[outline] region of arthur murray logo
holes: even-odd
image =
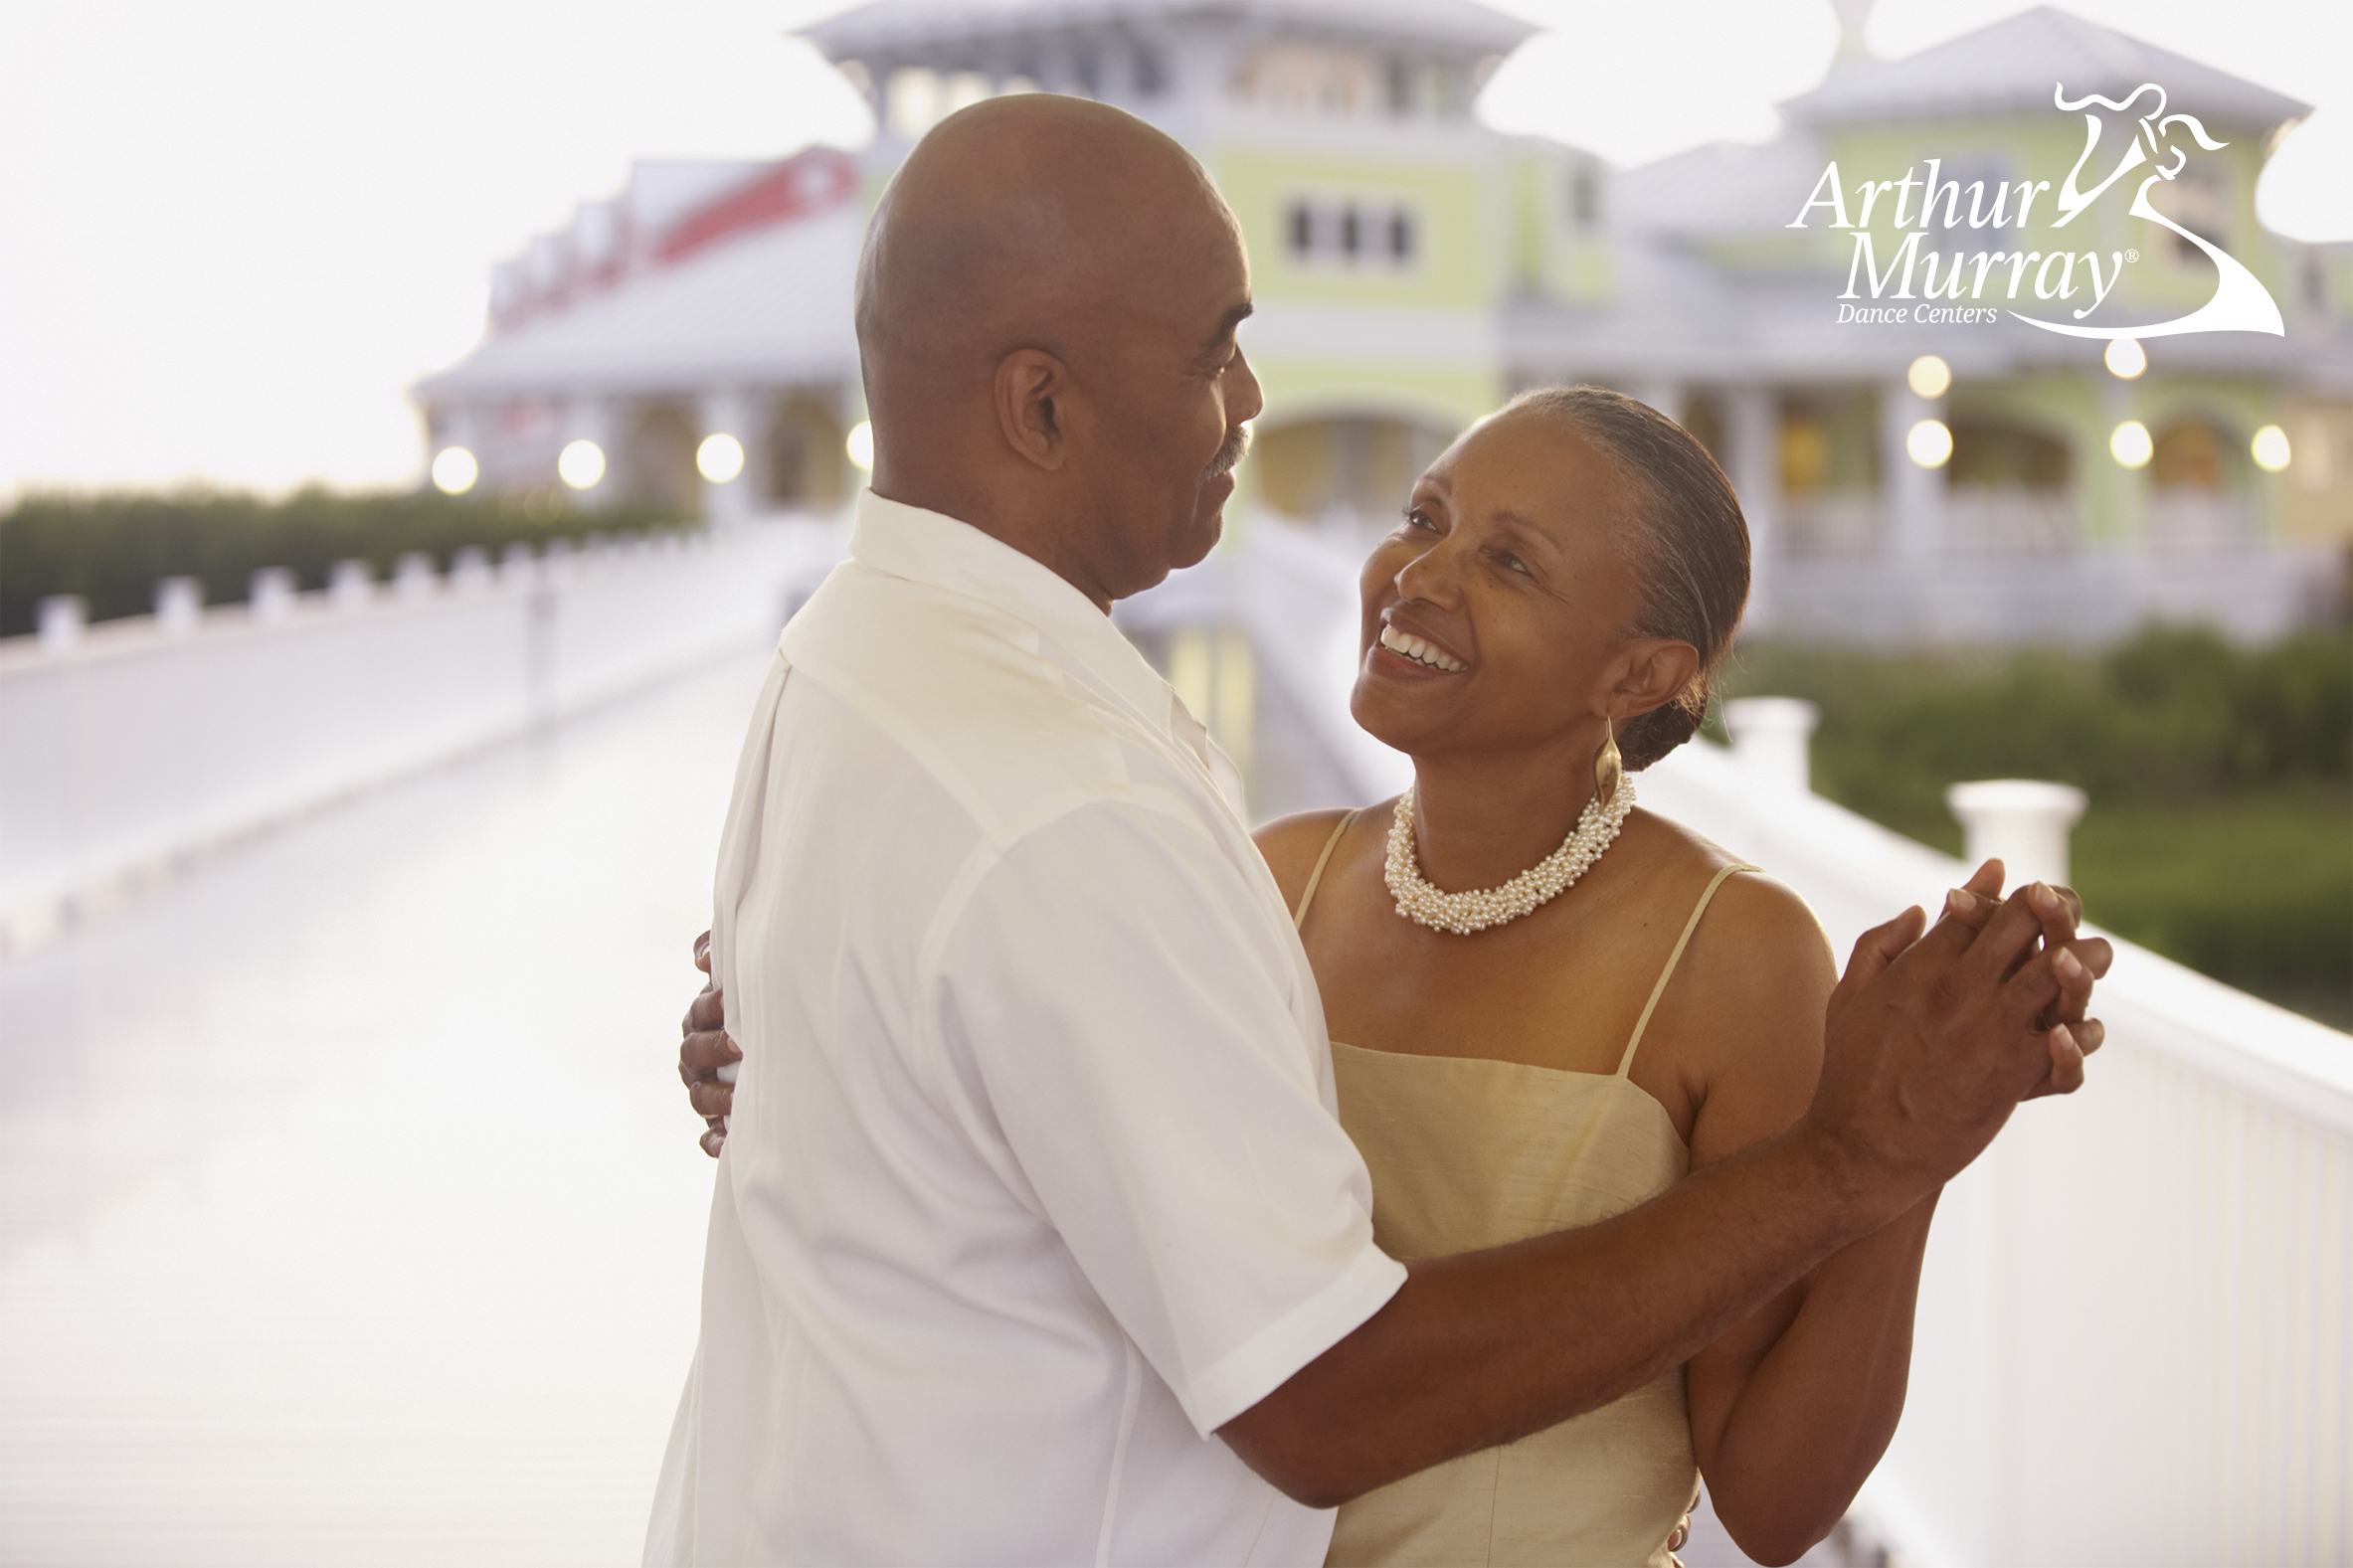
[[[1996,297],[2014,301],[2031,278],[2035,299],[2068,302],[2086,292],[2090,299],[2071,312],[2076,323],[2095,311],[2138,252],[1991,251],[1942,253],[1922,247],[1938,202],[1943,201],[1942,229],[1959,228],[1962,187],[1957,180],[1940,180],[1941,160],[1929,159],[1927,180],[1863,181],[1854,188],[1861,210],[1852,222],[1836,162],[1831,162],[1789,228],[1806,228],[1813,209],[1829,208],[1834,229],[1853,229],[1855,246],[1843,300],[1859,300],[1858,284],[1867,284],[1871,299],[1922,300],[1918,306],[1840,306],[1840,321],[1993,322],[2003,312],[1991,306],[1936,304],[1985,298],[1990,277]],[[2084,111],[2085,147],[2054,199],[2060,216],[2048,226],[2052,233],[2064,229],[2131,171],[2150,166],[2136,190],[2128,213],[2161,226],[2213,261],[2221,274],[2215,293],[2201,308],[2175,319],[2131,327],[2088,326],[2046,320],[2011,308],[2009,315],[2046,331],[2090,339],[2143,338],[2213,331],[2253,331],[2284,336],[2281,312],[2259,278],[2217,246],[2155,210],[2148,195],[2159,179],[2171,182],[2188,164],[2190,153],[2172,139],[2180,132],[2206,152],[2222,149],[2194,116],[2165,113],[2166,93],[2154,84],[2144,84],[2120,102],[2090,93],[2071,101],[2058,83],[2053,102],[2063,112]],[[2015,230],[2023,238],[2037,195],[2050,189],[2049,181],[1995,182],[1988,208],[1985,180],[1968,185],[1968,228],[2001,230],[2013,222],[2009,207],[2015,196]],[[2085,190],[2080,182],[2102,142],[2103,120],[2090,104],[2122,116],[2152,93],[2155,107],[2127,132],[2129,137],[2107,177]],[[1894,225],[1900,230],[1916,223],[1882,267],[1868,225],[1876,202],[1892,192],[1896,198]],[[1924,193],[1915,219],[1906,212],[1912,191]],[[1921,293],[1913,294],[1914,272],[1920,273]]]

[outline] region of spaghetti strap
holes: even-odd
[[[1735,862],[1720,868],[1701,895],[1673,949],[1649,996],[1620,1062],[1616,1076],[1623,1078],[1627,1076],[1650,1019],[1668,984],[1691,938],[1720,885],[1733,873],[1759,871],[1757,866]]]
[[[1316,862],[1294,914],[1295,931],[1303,928],[1305,918],[1315,896],[1328,863],[1338,844],[1348,828],[1360,813],[1360,808],[1348,811],[1336,826]]]

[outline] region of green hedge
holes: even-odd
[[[1957,854],[1963,835],[1942,802],[1945,785],[1960,780],[2014,777],[2060,780],[2085,788],[2092,805],[2074,838],[2074,875],[2092,919],[2204,971],[2345,1025],[2353,1016],[2353,629],[2311,630],[2262,647],[2240,647],[2205,629],[2154,626],[2103,652],[1887,654],[1744,642],[1720,693],[1804,696],[1823,709],[1812,753],[1815,788],[1872,818]]]
[[[255,570],[287,567],[305,588],[322,588],[335,561],[366,559],[382,577],[402,553],[425,552],[445,571],[457,550],[474,545],[494,555],[510,542],[688,526],[690,518],[636,507],[585,513],[553,501],[444,496],[437,492],[345,493],[307,488],[277,502],[237,493],[194,490],[173,494],[28,495],[0,517],[0,636],[30,631],[42,597],[75,594],[87,600],[92,620],[149,612],[156,581],[182,575],[202,580],[208,603],[242,603]]]

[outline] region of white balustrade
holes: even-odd
[[[425,591],[377,597],[360,562],[342,564],[327,594],[295,596],[289,573],[257,573],[251,608],[196,609],[194,629],[172,636],[167,617],[135,616],[83,629],[80,601],[45,602],[39,635],[0,643],[0,953],[38,940],[80,909],[162,867],[339,795],[583,708],[767,637],[840,551],[840,529],[814,520],[742,526],[713,548],[640,554],[582,580],[539,574],[511,551],[497,580],[465,594],[435,592],[430,572],[409,574]]]

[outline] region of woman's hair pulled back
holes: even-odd
[[[1640,587],[1632,636],[1683,640],[1699,651],[1700,665],[1687,686],[1666,704],[1621,724],[1616,737],[1628,772],[1642,770],[1691,739],[1705,718],[1711,687],[1728,649],[1748,594],[1751,567],[1747,525],[1731,485],[1707,449],[1679,424],[1641,402],[1603,388],[1577,386],[1533,390],[1514,399],[1504,412],[1539,414],[1560,421],[1609,458],[1634,491],[1633,515],[1626,520],[1638,535],[1634,562]]]

